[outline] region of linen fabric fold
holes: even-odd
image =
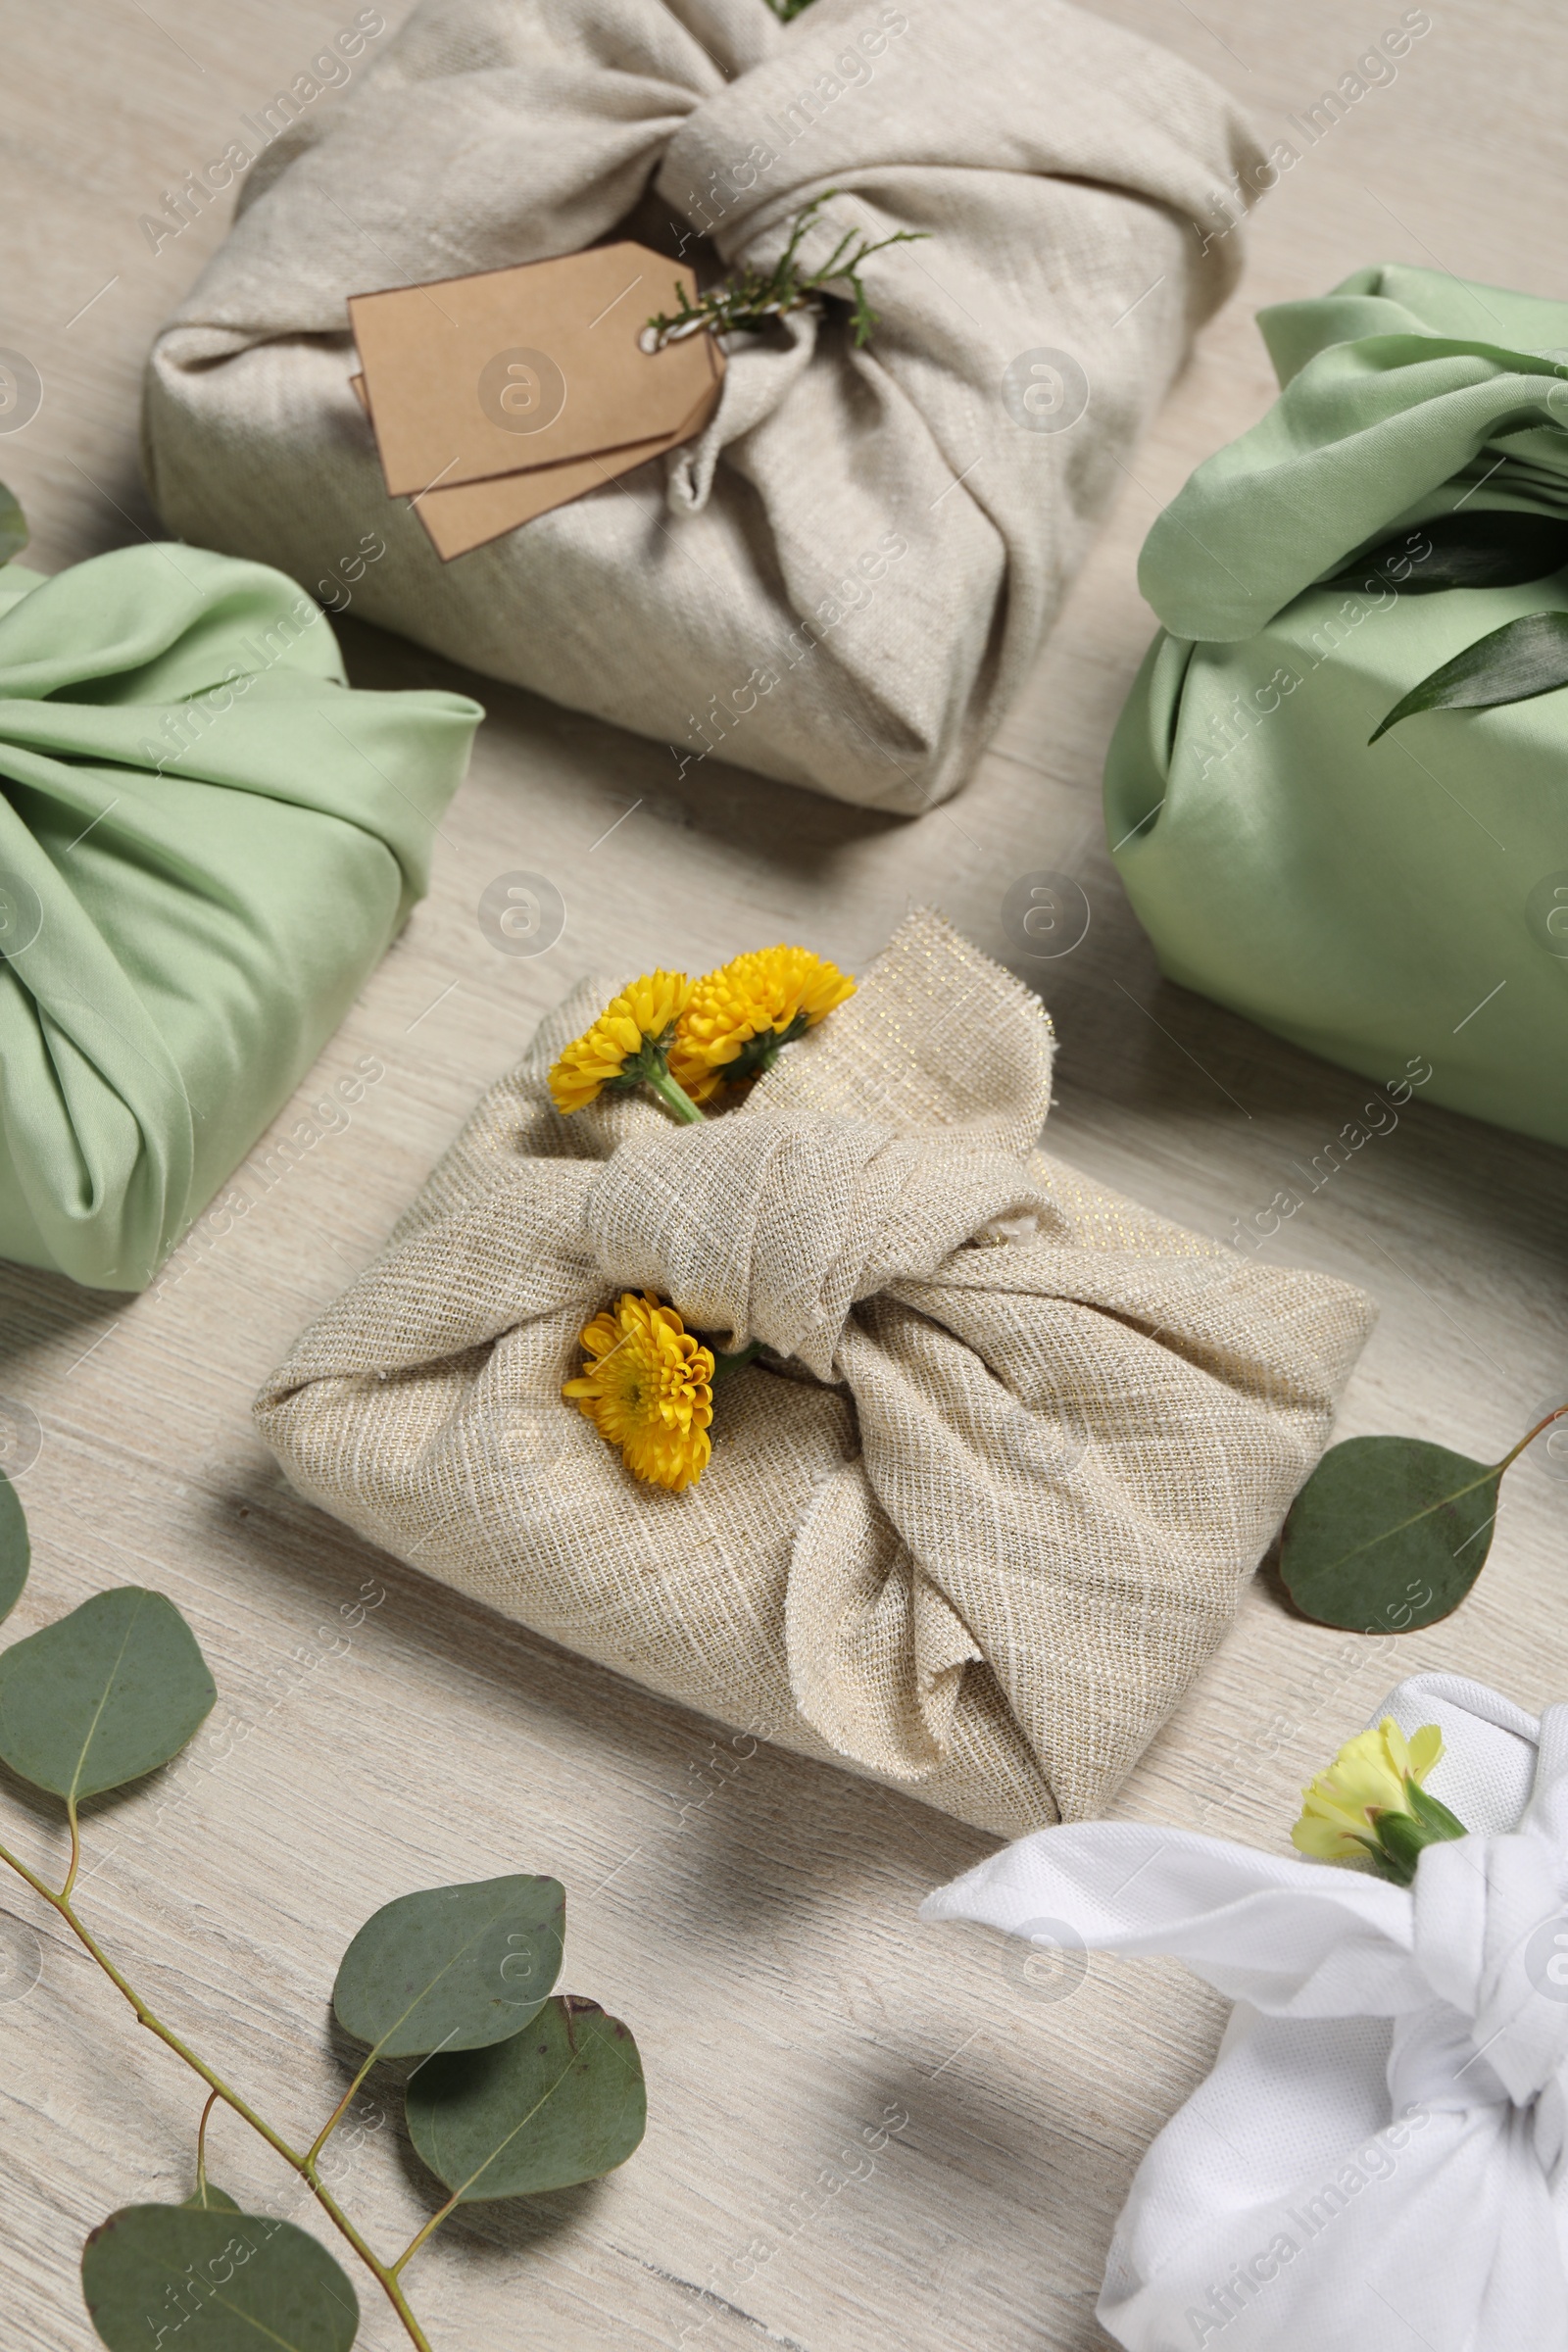
[[[257,1425],[298,1489],[395,1553],[654,1690],[812,1756],[832,1758],[1002,1834],[1102,1805],[1222,1637],[1244,1584],[1324,1444],[1335,1399],[1371,1321],[1365,1298],[1336,1280],[1246,1262],[1092,1184],[1033,1146],[1048,1107],[1054,1035],[1037,1000],[930,912],[908,918],[849,1002],[786,1053],[739,1108],[682,1129],[647,1101],[608,1097],[566,1120],[550,1102],[549,1065],[614,991],[614,981],[586,982],[544,1025],[522,1063],[491,1090],[374,1264],[327,1310],[259,1396]],[[621,1289],[648,1287],[727,1351],[758,1338],[770,1352],[716,1391],[712,1455],[699,1485],[677,1494],[640,1484],[560,1391],[579,1367],[581,1327]]]
[[[1075,1933],[1091,1950],[1177,1957],[1238,2005],[1212,2074],[1153,2141],[1137,2174],[1111,2246],[1098,2317],[1130,2352],[1223,2344],[1228,2352],[1301,2352],[1301,2348],[1389,2340],[1390,2317],[1433,2352],[1565,2352],[1568,2328],[1568,1706],[1550,1706],[1539,1724],[1496,1693],[1458,1676],[1419,1675],[1400,1685],[1383,1706],[1407,1734],[1436,1721],[1447,1750],[1426,1784],[1473,1833],[1421,1852],[1413,1888],[1185,1832],[1126,1823],[1054,1829],[1002,1852],[926,1900],[925,1920],[975,1919],[1018,1935]]]
[[[155,345],[147,380],[143,463],[158,509],[182,536],[282,564],[309,581],[370,514],[390,548],[360,596],[368,615],[480,669],[668,743],[682,770],[710,755],[853,802],[915,811],[953,793],[1016,690],[1120,475],[1124,454],[1239,267],[1239,235],[1205,239],[1193,222],[1263,163],[1233,105],[1205,76],[1118,27],[1052,0],[1019,11],[1005,0],[821,0],[785,26],[764,0],[425,0],[330,120],[302,115],[253,167],[233,231]],[[622,234],[698,264],[702,280],[776,262],[804,204],[837,190],[801,250],[805,269],[822,268],[842,235],[925,237],[873,256],[862,274],[879,319],[868,347],[856,350],[844,302],[728,341],[722,400],[700,440],[442,567],[413,511],[387,501],[369,427],[350,387],[349,295],[564,255]],[[626,293],[648,315],[668,306],[670,285],[651,279]]]
[[[1415,715],[1370,746],[1372,731],[1415,684],[1479,638],[1525,613],[1568,611],[1568,570],[1520,586],[1402,594],[1369,564],[1351,587],[1321,585],[1382,542],[1442,515],[1522,512],[1568,517],[1568,305],[1456,279],[1440,270],[1389,266],[1358,271],[1328,297],[1266,309],[1258,320],[1284,390],[1262,421],[1202,465],[1149,533],[1139,582],[1162,622],[1116,730],[1104,774],[1107,831],[1128,893],[1168,975],[1368,1078],[1386,1080],[1429,1058],[1429,1099],[1558,1144],[1568,1142],[1568,1092],[1555,1080],[1568,997],[1568,845],[1562,818],[1568,697],[1559,691],[1505,706]]]
[[[101,556],[48,580],[13,565],[0,572],[0,1254],[105,1289],[141,1290],[301,1079],[426,886],[433,827],[462,776],[480,708],[453,693],[350,691],[332,633],[316,605],[278,572],[178,545],[152,544]]]

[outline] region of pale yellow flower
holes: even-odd
[[[640,1479],[677,1493],[696,1483],[710,1459],[713,1355],[688,1332],[678,1311],[650,1294],[627,1292],[584,1328],[579,1338],[587,1353],[581,1377],[565,1382],[563,1392],[593,1422],[607,1442],[619,1447],[627,1468]]]
[[[611,1003],[584,1034],[567,1047],[549,1072],[549,1086],[557,1109],[568,1115],[596,1100],[602,1091],[626,1092],[663,1072],[665,1052],[691,997],[693,985],[684,974],[659,970],[630,982]]]
[[[805,948],[782,945],[741,956],[697,982],[679,1020],[669,1054],[670,1072],[694,1102],[707,1100],[725,1082],[747,1079],[771,1066],[780,1049],[814,1026],[855,992],[856,981]]]
[[[1376,1729],[1365,1731],[1345,1744],[1332,1765],[1315,1778],[1303,1793],[1303,1809],[1291,1834],[1296,1849],[1314,1859],[1364,1864],[1381,1853],[1379,1816],[1410,1813],[1410,1786],[1420,1787],[1444,1752],[1441,1732],[1435,1724],[1421,1728],[1408,1741],[1395,1720],[1386,1717]]]

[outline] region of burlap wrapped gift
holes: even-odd
[[[678,762],[713,756],[857,803],[915,810],[956,789],[1038,649],[1137,434],[1239,266],[1240,236],[1217,231],[1268,168],[1217,85],[1126,30],[1053,0],[818,0],[786,25],[763,0],[424,0],[340,101],[317,106],[309,75],[249,118],[276,134],[249,171],[236,226],[154,347],[145,400],[144,464],[155,503],[183,538],[269,560],[311,583],[372,522],[390,551],[360,590],[359,612],[468,664],[669,744]],[[697,266],[704,280],[776,260],[804,202],[839,189],[802,250],[807,269],[823,267],[843,231],[926,233],[869,262],[864,286],[881,318],[867,349],[854,348],[846,304],[731,340],[721,404],[700,441],[442,567],[410,507],[388,502],[369,428],[352,390],[347,296],[562,255],[624,233]],[[670,306],[668,281],[633,290],[646,316]]]
[[[302,1492],[393,1551],[564,1643],[706,1713],[906,1788],[1003,1835],[1101,1809],[1221,1638],[1245,1582],[1325,1442],[1335,1399],[1372,1319],[1368,1300],[1344,1283],[1237,1257],[1101,1189],[1033,1148],[1048,1107],[1054,1036],[1037,999],[928,912],[907,919],[849,1004],[789,1052],[740,1109],[683,1129],[651,1103],[624,1098],[564,1119],[551,1106],[546,1071],[614,986],[588,982],[546,1021],[521,1064],[492,1088],[378,1258],[310,1331],[257,1400],[259,1428]],[[639,1483],[560,1392],[580,1361],[580,1326],[624,1286],[657,1289],[725,1348],[758,1337],[774,1352],[716,1391],[713,1457],[699,1485],[678,1495]]]

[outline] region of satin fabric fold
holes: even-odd
[[[1504,511],[1568,515],[1568,305],[1391,265],[1358,272],[1328,297],[1279,306],[1258,316],[1284,390],[1260,423],[1200,466],[1148,536],[1139,581],[1162,622],[1113,735],[1103,782],[1108,838],[1127,892],[1167,975],[1387,1089],[1422,1068],[1423,1098],[1556,1143],[1568,1142],[1568,1089],[1560,1077],[1568,997],[1568,691],[1489,709],[1422,713],[1368,744],[1382,718],[1425,676],[1486,634],[1526,613],[1568,611],[1568,569],[1524,586],[1401,595],[1367,563],[1350,587],[1316,585],[1396,535],[1419,551],[1422,525],[1437,516]],[[1321,1149],[1342,1166],[1367,1140],[1358,1104],[1354,1120]],[[1328,1177],[1315,1160],[1284,1197],[1298,1205]]]
[[[100,557],[48,580],[14,567],[0,574],[0,1253],[105,1289],[142,1289],[309,1067],[427,883],[433,827],[461,778],[480,709],[459,695],[350,691],[331,631],[316,605],[280,573],[175,544],[152,544]]]

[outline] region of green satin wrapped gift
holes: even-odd
[[[1568,308],[1435,270],[1390,266],[1358,272],[1326,298],[1279,305],[1258,318],[1283,392],[1260,423],[1200,466],[1149,534],[1139,581],[1163,624],[1115,731],[1104,783],[1108,836],[1130,898],[1169,975],[1316,1053],[1383,1082],[1430,1060],[1429,1099],[1560,1144],[1568,1132],[1568,691],[1542,689],[1541,676],[1568,678],[1568,660],[1522,681],[1529,698],[1419,711],[1368,741],[1410,692],[1495,630],[1528,614],[1568,613]],[[1511,547],[1456,576],[1512,576],[1512,585],[1444,586],[1444,547]],[[1568,644],[1568,619],[1534,624],[1539,636]]]
[[[462,776],[480,708],[452,693],[351,691],[331,630],[316,604],[278,571],[175,544],[152,544],[105,555],[49,579],[10,565],[0,583],[0,1254],[108,1289],[139,1290],[290,1095],[427,885],[432,830]]]

